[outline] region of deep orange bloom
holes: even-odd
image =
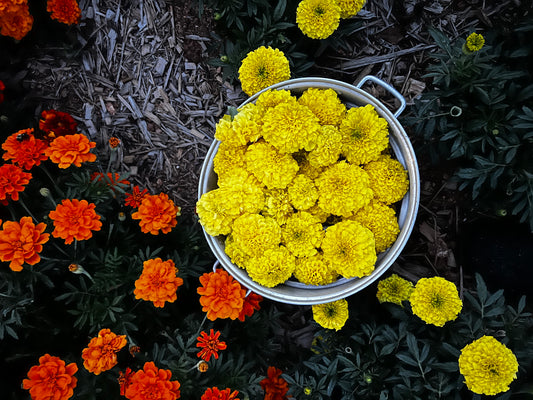
[[[47,11],[51,13],[51,18],[56,20],[62,23],[70,25],[79,23],[81,15],[81,11],[78,4],[76,0],[48,0],[47,7]]]
[[[36,226],[33,222],[31,217],[22,217],[20,222],[12,221],[7,221],[3,224],[3,228],[0,232],[0,260],[6,262],[10,261],[9,267],[14,271],[21,271],[24,263],[31,265],[37,264],[40,260],[39,253],[44,249],[42,245],[49,240],[49,234],[44,232],[46,228],[46,224],[40,223]]]
[[[172,228],[177,225],[177,216],[180,211],[180,207],[175,206],[174,202],[170,199],[167,194],[161,193],[158,195],[146,195],[142,200],[137,212],[132,214],[132,218],[140,220],[139,224],[143,233],[150,233],[154,235],[158,235],[160,231],[165,234],[171,231]]]
[[[131,345],[129,349],[129,352],[132,357],[135,357],[137,353],[141,352],[140,351],[140,346],[135,345]]]
[[[137,186],[134,186],[131,194],[127,193],[126,192],[125,204],[126,206],[130,206],[134,208],[138,208],[144,198],[148,193],[147,189],[140,190],[139,186],[135,185]]]
[[[0,35],[9,36],[17,40],[21,40],[32,28],[33,22],[33,18],[30,13],[27,1],[16,0],[11,2],[5,3],[0,6]]]
[[[125,372],[119,371],[119,375],[118,382],[120,386],[120,395],[125,396],[126,391],[130,384],[131,384],[131,380],[134,374],[134,372],[128,367],[127,367]]]
[[[220,391],[217,387],[213,387],[207,389],[202,396],[200,400],[237,400],[237,396],[239,392],[235,389],[232,393],[230,387]]]
[[[163,262],[161,258],[147,260],[143,264],[143,270],[140,276],[135,282],[135,288],[134,292],[136,299],[142,299],[146,301],[152,301],[155,307],[164,307],[165,302],[174,302],[177,298],[176,290],[183,284],[183,279],[177,276],[178,271],[173,261],[169,260]]]
[[[39,129],[44,132],[46,138],[49,142],[60,136],[71,135],[76,134],[77,124],[72,116],[68,113],[54,110],[45,110],[41,112],[41,117],[39,121]]]
[[[116,137],[110,137],[109,141],[108,142],[111,149],[115,149],[116,148],[120,145],[121,141]]]
[[[100,221],[100,217],[95,211],[95,204],[89,203],[85,200],[70,199],[66,199],[57,205],[56,209],[50,212],[48,216],[52,219],[55,228],[52,234],[55,238],[59,237],[65,239],[65,244],[71,244],[74,239],[79,240],[85,240],[92,237],[92,231],[100,231],[102,224]]]
[[[117,335],[109,329],[101,329],[99,332],[97,337],[91,339],[87,348],[82,349],[82,357],[84,360],[83,366],[89,371],[98,376],[101,372],[109,370],[117,364],[117,353],[127,344],[126,335]]]
[[[73,394],[73,390],[77,384],[77,378],[73,376],[78,370],[77,364],[73,363],[66,365],[64,361],[57,357],[46,354],[39,358],[39,365],[32,366],[28,373],[28,379],[23,379],[23,389],[29,389],[32,400],[65,400],[70,398]]]
[[[180,383],[177,381],[170,381],[172,374],[170,370],[158,369],[153,362],[145,362],[143,370],[138,370],[131,378],[130,383],[126,389],[125,395],[128,400],[151,400],[155,399],[164,400],[175,400],[180,398]]]
[[[30,179],[32,178],[32,174],[28,172],[24,172],[20,167],[12,164],[5,164],[0,167],[0,203],[6,205],[8,200],[11,199],[17,201],[19,198],[19,192],[21,192],[25,189],[25,185],[29,183]]]
[[[220,350],[224,350],[228,347],[225,342],[219,341],[220,331],[216,331],[215,334],[212,328],[209,335],[204,331],[202,331],[197,339],[198,341],[196,347],[202,348],[197,354],[197,356],[208,362],[213,355],[216,360],[219,357],[218,352]]]
[[[205,273],[199,278],[202,286],[197,288],[197,293],[200,294],[200,303],[202,306],[202,311],[207,312],[207,318],[213,321],[218,318],[222,319],[227,318],[234,320],[238,318],[243,307],[244,299],[246,292],[238,282],[223,269],[217,269],[216,272]]]
[[[2,145],[2,149],[6,151],[2,156],[5,161],[12,160],[13,163],[26,170],[30,170],[34,166],[39,164],[48,158],[45,154],[45,150],[48,146],[47,142],[36,138],[33,134],[34,128],[20,130],[19,131],[9,136]]]
[[[53,140],[45,152],[52,162],[58,164],[59,168],[65,169],[73,164],[78,167],[80,167],[82,162],[94,162],[97,156],[89,151],[96,146],[96,142],[91,142],[84,134],[75,134],[70,135],[60,136]]]
[[[286,394],[288,391],[288,383],[281,377],[282,371],[276,367],[270,366],[267,371],[267,378],[265,378],[259,383],[265,392],[265,400],[286,400],[287,398]]]
[[[251,292],[244,298],[243,307],[239,315],[238,319],[243,322],[244,322],[246,316],[251,317],[255,310],[259,310],[260,306],[259,303],[264,299],[261,295]]]

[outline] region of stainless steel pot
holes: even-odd
[[[241,106],[255,101],[261,93],[269,89],[289,90],[297,96],[310,87],[335,90],[347,107],[373,105],[380,116],[386,119],[389,125],[389,141],[395,156],[407,170],[410,184],[409,190],[401,202],[398,217],[400,232],[394,244],[387,250],[379,255],[372,274],[363,278],[341,279],[331,284],[320,286],[307,285],[297,282],[290,281],[272,288],[265,287],[252,280],[245,270],[233,264],[224,251],[224,236],[213,237],[204,231],[208,244],[219,262],[234,278],[247,288],[267,298],[284,303],[306,305],[325,303],[341,299],[360,291],[374,282],[388,269],[401,253],[413,229],[419,205],[420,187],[420,179],[416,157],[408,136],[396,117],[405,109],[405,100],[399,92],[383,81],[373,76],[366,76],[356,87],[341,81],[316,77],[293,79],[273,85],[249,98]],[[200,173],[198,199],[204,193],[217,188],[217,177],[213,168],[213,161],[220,142],[215,139],[207,153]],[[366,81],[371,81],[383,87],[400,100],[400,106],[393,115],[381,102],[361,88]]]

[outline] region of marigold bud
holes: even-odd
[[[50,196],[50,190],[48,188],[44,187],[40,189],[39,192],[42,195],[40,196],[46,197]]]
[[[229,59],[228,56],[224,55],[223,54],[220,58],[221,61],[225,63],[226,61],[227,63]]]
[[[207,371],[209,367],[208,363],[202,360],[197,363],[197,368],[199,372],[203,373]]]
[[[312,389],[308,387],[305,387],[304,390],[304,394],[308,396],[311,395],[312,391]]]
[[[123,212],[119,212],[118,215],[118,220],[122,222],[126,220],[126,214]]]

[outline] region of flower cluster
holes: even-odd
[[[221,141],[219,149],[213,160],[219,187],[202,195],[197,204],[197,211],[205,231],[212,236],[225,235],[225,251],[235,265],[244,269],[255,282],[267,287],[274,287],[292,278],[309,285],[323,285],[331,283],[339,277],[349,278],[369,276],[373,271],[378,254],[393,245],[400,231],[394,206],[407,192],[409,184],[407,172],[400,162],[388,153],[388,124],[371,105],[347,108],[333,89],[308,88],[299,97],[286,90],[268,90],[261,93],[255,102],[243,106],[235,116],[222,118],[216,126],[215,137]]]

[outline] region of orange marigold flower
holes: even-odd
[[[37,264],[40,260],[39,253],[44,249],[42,245],[49,240],[49,233],[43,233],[46,228],[46,224],[42,223],[35,225],[30,217],[21,217],[20,222],[12,221],[7,221],[3,224],[3,228],[0,232],[0,260],[6,262],[10,261],[9,267],[14,271],[21,271],[24,263],[31,265]]]
[[[51,13],[51,18],[56,20],[62,23],[70,25],[79,23],[81,15],[81,11],[78,4],[77,0],[48,0],[47,5],[47,11]]]
[[[121,142],[119,138],[115,137],[110,137],[109,141],[108,142],[111,149],[115,149],[119,146]]]
[[[74,239],[79,240],[86,240],[92,237],[92,231],[100,231],[102,224],[100,221],[100,217],[95,211],[95,203],[89,203],[85,200],[70,199],[66,199],[57,205],[56,209],[50,212],[48,216],[52,219],[55,228],[51,235],[65,239],[65,244],[71,244]]]
[[[83,366],[89,371],[98,376],[101,372],[109,370],[117,364],[117,353],[127,344],[126,335],[117,335],[107,328],[100,330],[97,337],[91,339],[87,348],[82,349],[82,357],[84,360]]]
[[[54,163],[58,164],[59,168],[65,169],[73,164],[78,167],[80,167],[82,162],[94,162],[97,156],[89,151],[96,146],[96,142],[91,142],[84,134],[76,134],[71,135],[59,136],[51,142],[45,153],[50,159]]]
[[[261,295],[251,292],[244,298],[243,307],[238,318],[240,321],[244,322],[246,316],[251,317],[255,310],[259,310],[260,306],[259,303],[264,299]]]
[[[125,396],[126,391],[130,384],[131,384],[131,380],[134,374],[134,372],[128,367],[125,372],[119,371],[119,375],[118,382],[120,386],[120,394],[121,396]]]
[[[136,299],[142,299],[146,301],[152,301],[155,307],[164,307],[165,302],[174,302],[177,298],[176,290],[183,284],[183,279],[177,276],[178,271],[172,260],[163,261],[159,258],[147,260],[143,264],[143,270],[140,276],[135,282],[135,288],[134,293]]]
[[[276,367],[270,366],[267,372],[267,378],[265,378],[259,383],[265,392],[265,400],[283,400],[287,399],[286,393],[288,392],[288,383],[281,377],[282,371]]]
[[[161,193],[158,195],[146,195],[142,200],[137,212],[132,214],[132,218],[140,220],[139,224],[143,233],[150,233],[154,235],[158,235],[160,231],[165,234],[171,231],[172,228],[177,225],[177,215],[180,211],[180,207],[176,206],[173,201],[169,198],[167,194]]]
[[[9,136],[2,145],[2,149],[6,151],[2,156],[5,161],[12,160],[13,163],[26,170],[30,170],[34,165],[40,165],[41,161],[47,160],[48,157],[45,154],[45,150],[48,146],[47,142],[36,138],[33,134],[34,128],[21,130]]]
[[[73,394],[73,390],[77,384],[77,378],[73,376],[78,370],[77,364],[73,363],[66,365],[64,361],[57,357],[46,354],[39,358],[39,365],[32,366],[28,373],[28,379],[23,380],[23,388],[29,390],[32,400],[68,400]]]
[[[57,137],[76,134],[77,124],[72,116],[68,113],[54,110],[45,110],[41,112],[41,117],[39,121],[39,129],[44,132],[45,138],[49,141],[51,141]]]
[[[230,387],[223,390],[220,390],[216,387],[206,389],[200,400],[237,400],[237,396],[239,392],[235,389],[232,393]]]
[[[25,189],[25,185],[29,183],[30,179],[32,178],[32,174],[28,172],[24,172],[20,167],[12,164],[5,164],[0,167],[0,203],[6,205],[7,205],[7,200],[11,199],[17,201],[19,198],[19,192],[21,192]]]
[[[225,350],[227,347],[226,343],[222,341],[219,341],[220,331],[216,331],[215,334],[212,328],[209,335],[204,331],[202,331],[197,339],[198,341],[196,347],[202,348],[197,354],[197,356],[208,362],[213,355],[216,360],[219,357],[218,352],[220,350]]]
[[[202,311],[207,312],[207,318],[212,321],[218,318],[222,319],[227,318],[234,320],[238,318],[243,307],[244,299],[246,292],[238,282],[223,269],[217,269],[215,272],[205,273],[199,278],[202,286],[197,289],[197,293],[200,294],[200,303],[202,306]]]
[[[125,205],[130,206],[134,208],[138,208],[140,205],[142,201],[148,193],[147,189],[140,190],[139,186],[135,185],[137,186],[134,186],[131,194],[127,193],[126,192]]]
[[[33,18],[29,11],[27,1],[14,1],[4,5],[3,9],[0,8],[1,17],[0,18],[0,35],[9,36],[17,40],[22,40],[32,28],[33,22]]]
[[[170,381],[172,374],[170,370],[158,369],[153,362],[146,362],[143,369],[136,372],[131,378],[130,383],[126,389],[125,395],[128,400],[149,400],[153,399],[174,400],[180,398],[180,383],[177,381]]]

